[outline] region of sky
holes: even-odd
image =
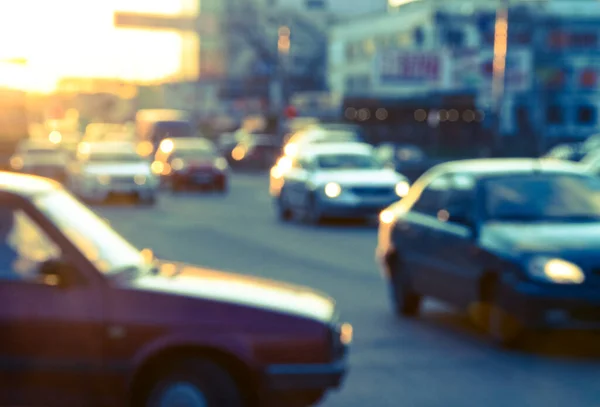
[[[10,86],[39,91],[51,90],[59,77],[117,77],[127,79],[155,79],[176,74],[180,67],[182,44],[181,36],[174,32],[113,28],[113,13],[117,10],[177,15],[189,8],[190,0],[20,0],[16,1],[0,0],[0,60],[11,58],[28,58],[28,66],[19,66],[0,62],[0,86]]]

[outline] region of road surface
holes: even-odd
[[[343,388],[329,395],[322,405],[330,407],[481,407],[566,407],[600,407],[600,335],[565,333],[533,338],[526,351],[509,352],[492,348],[479,333],[472,329],[461,314],[434,303],[427,303],[424,314],[420,319],[398,321],[389,310],[385,287],[373,260],[377,232],[373,225],[331,224],[319,227],[279,223],[275,219],[267,192],[267,177],[258,175],[234,175],[230,194],[224,197],[208,194],[164,194],[155,208],[138,208],[130,206],[105,206],[95,209],[137,246],[151,248],[161,257],[205,266],[277,279],[318,288],[336,298],[344,319],[354,325],[355,338],[350,357],[351,371]]]

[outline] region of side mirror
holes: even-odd
[[[42,283],[47,285],[65,288],[71,285],[73,281],[74,269],[71,265],[61,260],[56,260],[48,260],[41,264],[39,270],[39,275]]]

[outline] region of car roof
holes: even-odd
[[[301,155],[306,156],[328,155],[343,154],[353,154],[370,155],[374,153],[374,149],[370,144],[354,142],[334,142],[330,143],[323,143],[310,145],[302,149]]]
[[[562,160],[541,158],[488,158],[484,159],[475,159],[452,161],[436,165],[427,173],[436,174],[453,172],[460,173],[469,173],[475,176],[490,176],[499,175],[541,172],[554,173],[579,174],[583,172],[585,167],[580,164]]]
[[[59,183],[46,178],[33,175],[9,172],[4,171],[0,171],[0,191],[27,197],[38,194],[62,188]]]

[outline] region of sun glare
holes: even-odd
[[[183,11],[187,0],[105,0],[98,2],[75,0],[20,0],[16,2],[0,3],[0,37],[12,39],[0,43],[0,86],[9,86],[38,91],[50,91],[55,85],[58,78],[65,77],[114,77],[130,80],[152,80],[175,75],[180,71],[182,44],[182,36],[175,32],[113,28],[113,13],[117,10],[177,15]],[[29,62],[24,66],[7,63],[11,58],[26,58]]]

